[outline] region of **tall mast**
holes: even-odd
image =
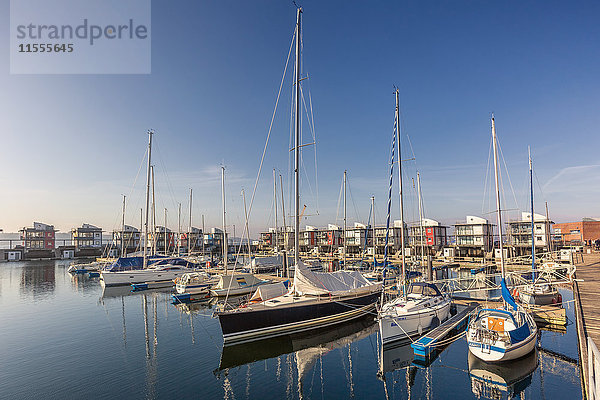
[[[278,247],[278,224],[277,203],[277,197],[276,176],[276,172],[274,168],[273,170],[273,174],[274,192],[273,197],[274,195],[273,201],[274,207],[275,229],[275,237],[274,246],[273,246],[275,254],[279,253],[278,252],[277,245]]]
[[[193,224],[192,226],[192,188],[190,188],[189,205],[189,223],[187,239],[188,249],[188,255],[191,254],[192,250],[192,241],[191,236]]]
[[[283,239],[284,257],[285,277],[289,277],[288,255],[288,240],[286,220],[285,213],[285,207],[284,192],[282,180],[282,174],[279,175],[280,180],[281,200],[282,205],[283,225]]]
[[[177,255],[180,256],[180,252],[181,234],[181,203],[178,203],[178,224],[177,243]]]
[[[550,231],[550,227],[548,207],[547,201],[545,202],[546,220],[546,235],[548,246],[548,251],[550,252],[550,256],[552,259],[552,249],[553,251],[552,244],[552,236]]]
[[[204,218],[204,214],[202,214],[202,247],[202,256],[204,256],[204,249],[205,251],[204,244],[204,235],[205,229]]]
[[[140,208],[140,224],[139,237],[140,235],[138,242],[139,249],[141,252],[142,248],[142,240],[141,236],[143,231],[144,231],[144,223],[143,212],[143,208]],[[144,246],[146,243],[146,239],[144,239]]]
[[[222,217],[223,235],[222,246],[224,265],[225,274],[227,274],[227,252],[228,242],[226,232],[226,210],[225,205],[226,207],[225,200],[225,168],[226,167],[222,166],[222,207],[223,213]]]
[[[143,262],[143,267],[146,268],[147,266],[147,251],[148,229],[149,203],[149,197],[151,174],[151,157],[152,139],[153,131],[149,129],[148,133],[149,137],[148,152],[147,177],[146,196],[146,205],[144,231],[144,239]]]
[[[296,268],[298,268],[299,262],[299,236],[300,214],[299,209],[300,197],[299,186],[300,180],[299,171],[300,153],[299,155],[300,145],[300,71],[301,65],[300,61],[301,31],[301,21],[302,9],[298,7],[297,14],[296,39],[296,56],[295,79],[295,145],[294,149],[295,159],[295,167],[294,171],[295,177],[295,211],[294,215],[295,219],[294,236],[294,257]]]
[[[532,248],[531,246],[532,254],[532,280],[535,281],[535,242],[534,219],[534,208],[533,185],[533,179],[532,162],[530,148],[528,145],[529,165],[530,184],[531,216],[531,232]]]
[[[371,198],[372,219],[372,234],[373,254],[373,262],[374,260],[373,266],[375,269],[376,263],[376,246],[375,225],[375,198],[373,195]]]
[[[504,264],[504,258],[502,236],[502,220],[501,216],[500,193],[499,182],[498,161],[497,142],[494,117],[492,116],[491,120],[494,157],[495,182],[496,190],[497,219],[499,232],[499,243],[501,266],[501,274],[503,279],[505,277]]]
[[[167,208],[164,208],[164,251],[166,255],[168,251],[168,246],[167,223]]]
[[[251,261],[251,253],[250,242],[249,235],[250,237],[249,228],[248,213],[247,211],[245,193],[244,189],[242,189],[242,193],[244,209],[245,221],[245,228],[247,236],[247,241],[248,259],[250,263]],[[241,240],[243,241],[243,234]],[[242,243],[240,243],[241,247]]]
[[[347,186],[347,172],[345,169],[343,177],[344,203],[344,216],[343,239],[343,262],[344,270],[346,267],[346,262],[347,240]]]
[[[125,230],[125,213],[126,201],[126,197],[127,196],[123,195],[122,218],[122,222],[121,239],[121,257],[125,256],[124,238]]]
[[[417,182],[418,196],[419,216],[420,236],[421,258],[421,264],[424,258],[424,230],[423,221],[422,202],[421,187],[420,178],[420,174],[421,173],[417,172]]]
[[[404,283],[406,279],[405,250],[405,238],[403,208],[403,191],[402,172],[401,149],[400,123],[399,116],[399,90],[397,87],[395,92],[396,98],[395,122],[397,133],[397,151],[399,183],[399,194],[400,210],[401,232],[401,253],[402,275],[402,282]],[[407,292],[403,289],[404,294]]]
[[[156,208],[155,197],[154,174],[154,167],[155,166],[151,165],[151,178],[152,200],[152,242],[153,250],[152,255],[156,254],[156,242],[157,244],[156,235]]]

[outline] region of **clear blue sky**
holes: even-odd
[[[600,59],[599,2],[419,2],[300,1],[304,9],[304,68],[310,77],[303,86],[311,94],[318,145],[318,216],[314,175],[314,149],[305,147],[304,204],[308,204],[304,224],[321,226],[336,219],[342,172],[347,168],[353,200],[348,207],[349,222],[367,219],[371,194],[376,196],[378,222],[383,222],[394,103],[393,84],[400,88],[403,135],[403,159],[412,157],[408,137],[417,160],[405,163],[407,220],[416,216],[412,178],[418,168],[421,174],[426,216],[448,223],[490,211],[483,193],[490,138],[490,114],[495,113],[498,133],[519,208],[527,205],[527,145],[531,145],[536,173],[536,208],[541,211],[548,200],[552,219],[558,222],[599,215],[600,161],[599,151]],[[0,228],[9,233],[37,221],[55,224],[62,232],[87,221],[110,231],[119,225],[121,194],[131,194],[126,222],[139,226],[139,209],[143,202],[144,168],[131,191],[144,154],[148,128],[155,128],[158,219],[162,223],[164,206],[169,210],[169,225],[176,229],[176,202],[181,202],[186,216],[188,192],[193,187],[195,226],[205,213],[207,227],[221,225],[220,163],[227,165],[228,222],[239,232],[243,223],[240,190],[251,193],[295,23],[295,8],[291,1],[152,1],[152,71],[151,75],[9,76],[9,1],[1,0],[0,71]],[[291,81],[286,81],[250,222],[254,234],[272,224],[272,168],[279,168],[287,181]],[[516,208],[505,176],[507,208]],[[397,195],[393,213],[398,217]]]

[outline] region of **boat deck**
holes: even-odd
[[[593,253],[591,254],[585,254],[578,260],[576,274],[576,280],[574,284],[574,295],[576,315],[576,323],[578,336],[580,360],[580,365],[582,372],[582,390],[589,396],[587,389],[589,382],[587,337],[589,337],[598,345],[600,345],[600,309],[597,302],[600,298],[600,253]]]

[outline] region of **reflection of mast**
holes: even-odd
[[[125,312],[124,298],[125,297],[121,296],[122,304],[122,318],[123,338],[124,346],[125,348],[127,343],[126,340],[126,331]]]
[[[149,336],[148,316],[147,303],[147,296],[145,293],[142,298],[142,304],[144,320],[145,338],[146,359],[148,360],[150,357]]]

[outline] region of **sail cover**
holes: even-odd
[[[265,301],[285,294],[289,291],[284,282],[278,282],[276,283],[260,285],[252,296],[249,301],[252,302],[258,302]]]
[[[501,284],[501,293],[504,300],[511,306],[512,306],[515,311],[517,310],[517,305],[514,299],[510,293],[506,285],[505,279],[503,278],[502,277]]]
[[[373,283],[369,281],[358,271],[350,271],[342,270],[331,273],[324,273],[314,272],[307,268],[305,264],[299,260],[294,273],[294,289],[297,294],[302,295],[322,295],[327,294],[336,295],[340,295],[369,292],[377,289],[381,283]]]

